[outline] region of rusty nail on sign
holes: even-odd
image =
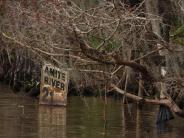
[[[56,67],[50,64],[45,64],[42,69],[41,74],[41,86],[39,103],[41,104],[52,105],[61,105],[66,106],[67,102],[67,98],[68,84],[68,72],[59,68]]]

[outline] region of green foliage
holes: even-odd
[[[110,52],[120,47],[121,45],[122,44],[118,41],[111,39],[112,40],[108,40],[104,45],[106,46],[102,47],[109,52]],[[89,38],[90,43],[91,41],[91,46],[94,48],[98,48],[98,47],[103,41],[98,38],[98,37],[93,36]]]
[[[94,48],[97,48],[101,43],[100,39],[94,36],[90,36],[92,37],[89,37],[89,41],[91,42],[91,46]]]
[[[24,87],[24,91],[29,92],[32,88],[37,86],[38,84],[38,82],[32,79],[30,80],[21,81],[21,83],[22,83]]]
[[[179,27],[178,27],[174,29],[173,28],[173,32],[171,36],[171,37],[173,41],[174,42],[178,44],[184,45],[184,25]]]
[[[174,31],[173,36],[174,37],[184,37],[184,25],[182,26],[181,26]]]
[[[111,40],[111,42],[110,40],[106,47],[107,52],[108,51],[112,51],[120,47],[121,46],[120,42],[115,40]]]

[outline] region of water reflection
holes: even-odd
[[[22,138],[26,137],[33,138],[66,138],[66,108],[57,107],[43,106],[39,106],[38,104],[38,100],[21,95],[16,95],[14,94],[6,87],[1,86],[0,89],[0,138]]]
[[[13,94],[5,87],[2,87],[1,85],[0,90],[1,93],[0,98],[0,137],[5,138],[17,138],[28,137],[33,138],[37,137],[37,129],[38,131],[37,122],[37,106],[35,102],[37,101],[33,100],[30,100],[30,98],[26,98],[22,96],[18,96]]]
[[[107,99],[107,105],[102,99],[91,97],[89,98],[71,97],[68,98],[68,105],[66,108],[60,107],[38,106],[38,100],[33,99],[25,96],[12,94],[12,92],[7,88],[3,89],[1,85],[0,90],[0,138],[68,138],[113,138],[111,137],[120,138],[155,138],[159,137],[166,138],[170,137],[175,138],[182,138],[184,134],[184,120],[180,118],[177,118],[164,125],[156,125],[156,115],[158,108],[157,106],[144,106],[141,110],[134,104],[123,105],[121,101],[117,101],[112,99]]]
[[[66,108],[64,107],[54,107],[44,106],[40,106],[39,109],[38,115],[40,116],[38,118],[39,138],[66,138]]]

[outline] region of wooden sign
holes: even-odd
[[[68,72],[61,69],[53,66],[54,65],[49,64],[45,64],[42,69],[41,76],[41,83],[40,98],[39,102],[40,104],[55,105],[62,105],[66,106],[67,102],[67,98],[68,84]]]

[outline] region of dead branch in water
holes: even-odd
[[[166,97],[165,99],[149,99],[143,98],[133,94],[126,92],[123,90],[117,87],[116,85],[112,84],[111,83],[110,87],[114,88],[112,89],[119,93],[126,96],[128,98],[133,100],[134,101],[139,102],[137,103],[142,103],[156,105],[163,105],[169,107],[171,111],[172,111],[177,115],[183,118],[184,118],[184,111],[178,107],[178,105],[173,101],[172,100],[170,97]]]

